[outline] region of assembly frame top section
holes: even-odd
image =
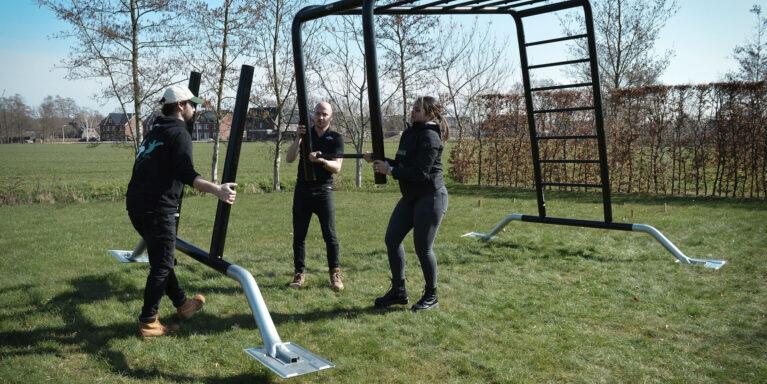
[[[378,15],[434,15],[457,14],[510,14],[522,17],[530,16],[578,6],[589,0],[381,0],[375,1],[374,13]],[[296,17],[302,21],[306,21],[332,15],[354,15],[362,13],[363,0],[341,0],[323,5],[310,6],[301,11]]]

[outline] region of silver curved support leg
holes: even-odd
[[[108,252],[116,259],[120,262],[125,263],[148,263],[148,256],[142,255],[146,250],[146,243],[141,239],[136,246],[133,251],[121,250],[109,250]]]
[[[632,224],[632,231],[644,232],[649,234],[655,238],[659,242],[682,263],[687,264],[702,265],[707,268],[718,269],[725,265],[726,261],[724,260],[714,260],[696,259],[690,258],[685,255],[669,240],[659,231],[650,225],[642,224]]]
[[[461,236],[466,237],[478,238],[486,242],[490,240],[499,232],[509,223],[515,220],[521,220],[523,215],[521,214],[511,214],[506,216],[503,220],[492,229],[490,233],[470,232]]]
[[[260,291],[252,275],[242,267],[232,264],[226,271],[228,276],[239,282],[245,292],[250,307],[264,343],[263,348],[249,348],[244,351],[258,360],[281,377],[286,378],[334,367],[334,364],[314,354],[295,344],[288,342],[282,342],[278,334]]]

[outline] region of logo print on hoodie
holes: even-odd
[[[152,153],[158,147],[164,145],[163,141],[153,140],[147,144],[143,144],[139,147],[139,151],[136,157],[137,163],[140,163],[150,158]]]

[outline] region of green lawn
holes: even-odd
[[[336,192],[338,228],[346,290],[336,295],[327,286],[324,246],[315,220],[308,237],[308,288],[297,292],[286,288],[292,272],[290,208],[291,193],[242,193],[232,211],[224,258],[249,270],[257,280],[282,340],[294,342],[335,363],[336,368],[288,380],[297,383],[392,383],[641,382],[748,383],[767,382],[767,206],[763,201],[614,196],[615,220],[655,225],[690,257],[727,259],[729,263],[719,271],[680,265],[662,246],[645,234],[513,222],[492,242],[484,244],[460,235],[473,230],[487,231],[508,213],[536,213],[535,193],[450,185],[450,205],[435,247],[439,264],[440,310],[416,314],[404,309],[373,310],[373,299],[388,289],[388,268],[383,241],[384,228],[398,195],[391,183],[386,188]],[[4,251],[0,262],[0,383],[235,383],[284,382],[241,350],[263,345],[244,294],[232,280],[181,254],[177,273],[188,293],[203,292],[209,300],[201,314],[184,323],[178,335],[146,341],[134,336],[147,266],[117,264],[105,250],[133,248],[137,240],[121,200],[80,203],[0,206],[0,246]],[[179,236],[207,249],[216,203],[211,197],[191,196],[185,202]],[[549,194],[549,213],[561,217],[598,218],[602,210],[594,194]],[[419,297],[423,282],[410,235],[406,240],[408,286],[413,300]],[[56,180],[44,166],[31,164],[34,156],[22,163],[34,180]],[[241,160],[241,176],[268,179],[268,171]],[[173,309],[165,298],[161,314],[169,319]],[[3,181],[20,172],[5,166]],[[90,178],[73,171],[71,177],[88,184]],[[76,161],[81,168],[90,169],[89,161]],[[109,179],[99,171],[94,183]],[[296,168],[284,167],[291,180]],[[125,182],[125,174],[112,176]]]

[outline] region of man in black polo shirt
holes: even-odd
[[[176,235],[175,214],[178,210],[180,196],[184,185],[189,185],[202,192],[212,193],[220,200],[232,205],[235,200],[234,183],[216,184],[204,180],[194,169],[192,159],[192,141],[186,126],[193,123],[196,105],[202,103],[187,87],[173,86],[166,90],[162,100],[162,116],[157,117],[142,143],[136,156],[126,196],[126,204],[131,222],[146,243],[150,266],[144,293],[144,301],[139,320],[139,335],[145,337],[162,336],[177,329],[177,325],[166,326],[160,323],[158,313],[161,298],[166,294],[176,308],[178,317],[182,320],[188,319],[204,305],[205,297],[199,294],[188,300],[174,273]]]
[[[314,182],[305,180],[303,162],[299,161],[297,181],[294,194],[292,211],[293,227],[294,277],[289,287],[299,289],[305,284],[305,240],[312,214],[318,217],[326,246],[331,288],[336,291],[341,291],[344,287],[340,276],[339,253],[339,245],[335,231],[335,209],[332,191],[333,175],[341,171],[342,159],[325,159],[318,157],[322,154],[343,154],[343,138],[339,133],[330,130],[333,113],[330,103],[322,102],[315,107],[313,118],[314,126],[308,130],[299,126],[296,137],[287,151],[286,159],[289,164],[299,157],[299,148],[302,136],[307,133],[312,134],[309,159],[312,163],[316,178]]]

